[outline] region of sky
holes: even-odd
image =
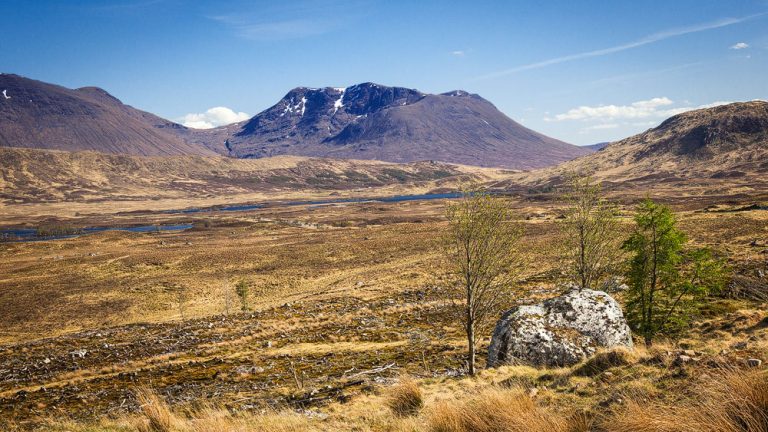
[[[522,1],[420,1],[320,0],[316,1],[50,0],[0,0],[0,70],[69,87],[100,86],[129,105],[201,129],[242,120],[268,108],[294,87],[343,87],[363,82],[414,88],[431,94],[460,89],[481,95],[510,117],[528,127],[567,142],[582,145],[620,139],[651,128],[670,116],[686,110],[733,101],[768,99],[768,0]]]

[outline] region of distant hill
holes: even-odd
[[[188,142],[184,137],[187,128],[123,104],[104,90],[94,87],[87,87],[73,90],[11,74],[0,74],[0,147],[20,147],[63,150],[70,151],[91,150],[107,153],[141,155],[178,155],[189,154],[214,155],[212,151],[202,146]]]
[[[607,146],[611,142],[601,142],[596,144],[581,146],[585,148],[589,149],[593,151],[597,151],[601,150]]]
[[[526,128],[509,118],[480,96],[462,91],[454,91],[442,94],[427,94],[411,89],[364,83],[345,88],[295,88],[275,105],[233,128],[203,132],[212,139],[198,139],[218,152],[241,158],[255,158],[285,154],[340,158],[371,159],[395,162],[409,162],[421,160],[434,160],[478,166],[529,169],[553,165],[589,153],[589,150],[559,141]]]
[[[526,180],[539,182],[557,178],[567,172],[579,172],[593,175],[609,181],[625,181],[632,180],[653,182],[672,181],[676,179],[707,178],[750,178],[764,181],[768,176],[768,102],[754,101],[736,103],[686,112],[669,118],[657,127],[637,135],[612,143],[601,151],[567,162],[556,167],[533,172],[525,176]]]
[[[107,154],[94,152],[74,152],[34,149],[0,148],[0,203],[11,204],[46,202],[90,202],[106,200],[121,201],[191,198],[212,200],[240,196],[264,198],[264,193],[286,196],[324,191],[325,195],[334,191],[356,190],[358,195],[375,194],[377,190],[387,190],[390,194],[420,192],[449,188],[455,190],[459,184],[485,181],[506,175],[507,171],[463,166],[428,161],[400,164],[376,161],[342,160],[287,156],[258,159],[239,159],[220,157],[186,156],[152,157]]]

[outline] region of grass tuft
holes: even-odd
[[[569,431],[567,422],[559,416],[540,407],[528,396],[519,389],[505,389],[497,387],[491,387],[465,401],[441,402],[432,409],[427,420],[428,430],[432,432],[529,432],[533,431],[564,432]]]
[[[573,376],[594,377],[614,367],[624,366],[632,364],[636,359],[634,354],[626,348],[617,348],[599,352],[576,367],[573,371]]]
[[[140,407],[146,422],[141,424],[139,428],[141,432],[173,432],[174,426],[178,422],[168,406],[154,391],[145,387],[135,390],[135,395]]]
[[[386,402],[387,405],[395,415],[403,417],[415,415],[420,411],[424,404],[422,392],[415,381],[407,377],[402,377],[400,382],[391,388]]]
[[[630,400],[625,409],[608,418],[606,429],[629,432],[680,432],[697,430],[715,432],[768,432],[768,377],[764,371],[747,371],[732,369],[722,371],[699,384],[693,397],[671,404],[662,402],[650,403],[643,401]]]

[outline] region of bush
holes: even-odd
[[[411,378],[401,378],[400,382],[391,388],[386,403],[393,413],[403,417],[417,414],[423,406],[423,398],[422,393],[417,384]]]

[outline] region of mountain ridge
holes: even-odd
[[[0,87],[9,96],[0,98],[0,146],[75,151],[99,151],[104,153],[149,156],[165,156],[191,154],[228,156],[239,158],[258,158],[282,155],[377,160],[400,163],[430,160],[486,167],[530,169],[553,165],[587,153],[589,150],[568,144],[526,128],[503,114],[492,104],[478,95],[459,90],[438,94],[431,94],[403,87],[390,87],[368,82],[345,87],[295,87],[274,105],[245,121],[211,129],[192,129],[125,104],[105,90],[97,87],[71,89],[11,74],[1,74]]]
[[[290,154],[309,156],[380,160],[403,163],[430,159],[469,165],[527,169],[551,165],[585,154],[590,151],[546,136],[522,126],[502,113],[492,104],[478,95],[459,90],[438,94],[430,94],[402,87],[391,87],[369,82],[342,88],[327,87],[321,88],[297,87],[291,90],[277,103],[245,122],[239,130],[224,139],[228,154],[237,157],[260,157]]]
[[[71,89],[11,74],[0,74],[0,84],[4,97],[0,97],[0,146],[73,151],[89,150],[117,154],[130,154],[148,156],[164,156],[190,154],[211,155],[216,154],[204,147],[189,142],[182,137],[185,127],[124,104],[105,90],[95,87],[86,87]]]
[[[591,175],[610,182],[645,181],[666,181],[690,178],[751,178],[768,175],[768,101],[739,102],[685,112],[670,117],[656,127],[630,137],[611,143],[598,152],[552,167],[532,172],[520,178],[523,182],[555,182],[569,172]]]

